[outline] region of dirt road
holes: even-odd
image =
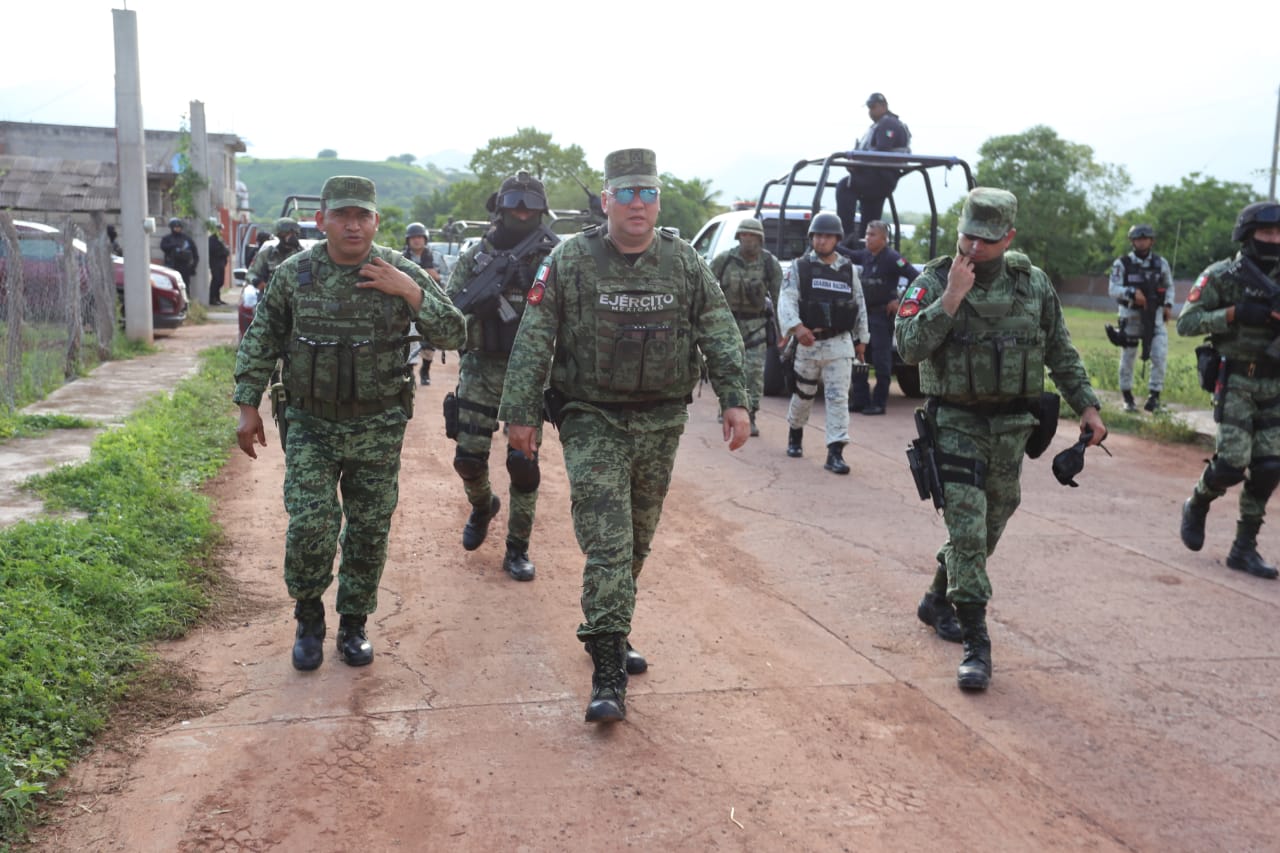
[[[914,606],[928,583],[944,525],[915,495],[902,452],[912,432],[908,402],[894,395],[888,417],[854,417],[848,478],[823,472],[820,405],[807,431],[807,458],[785,457],[785,400],[766,399],[761,436],[733,455],[723,449],[710,394],[695,402],[652,558],[645,567],[632,639],[652,665],[630,682],[627,722],[608,727],[584,724],[591,663],[575,639],[582,559],[572,534],[559,446],[549,434],[533,548],[538,578],[520,585],[501,573],[503,514],[482,549],[466,554],[459,545],[467,510],[443,432],[438,402],[457,374],[452,356],[423,395],[409,432],[388,565],[370,635],[378,655],[370,668],[348,669],[328,645],[323,667],[304,675],[289,666],[293,624],[280,573],[283,546],[282,459],[276,441],[256,463],[237,452],[211,487],[228,540],[219,557],[262,610],[229,627],[202,627],[162,654],[194,671],[205,712],[95,752],[70,773],[66,802],[40,836],[49,851],[637,850],[1277,850],[1274,792],[1280,789],[1280,586],[1225,569],[1237,497],[1213,507],[1205,551],[1192,555],[1176,539],[1179,504],[1202,468],[1204,451],[1113,437],[1114,460],[1090,450],[1079,490],[1060,487],[1049,473],[1049,456],[1069,443],[1065,434],[1024,475],[1023,502],[993,560],[991,622],[996,673],[989,693],[965,696],[954,685],[959,650],[916,623]],[[1268,526],[1261,550],[1280,558],[1280,537]]]

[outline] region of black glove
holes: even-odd
[[[1235,320],[1239,325],[1256,327],[1269,325],[1271,321],[1271,311],[1268,305],[1256,302],[1240,302],[1235,304]]]
[[[1053,474],[1061,485],[1073,487],[1078,487],[1078,483],[1074,482],[1074,476],[1082,471],[1084,466],[1084,454],[1093,436],[1092,430],[1086,429],[1081,432],[1080,437],[1076,444],[1056,455],[1052,461],[1051,469]],[[1097,445],[1110,455],[1110,451],[1101,442]]]

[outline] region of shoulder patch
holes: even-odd
[[[551,259],[548,255],[541,262],[535,274],[533,282],[526,298],[528,304],[539,305],[545,294],[545,288],[550,276]]]
[[[921,309],[919,301],[903,301],[900,306],[897,316],[901,318],[909,318],[918,314]]]
[[[1208,276],[1202,273],[1193,286],[1187,298],[1188,302],[1198,302],[1201,296],[1202,289],[1208,280]]]
[[[913,284],[908,288],[903,297],[899,308],[897,316],[903,318],[907,318],[915,316],[920,311],[922,307],[920,303],[925,294],[925,287]]]

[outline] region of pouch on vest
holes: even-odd
[[[1201,388],[1207,392],[1214,393],[1216,388],[1221,360],[1219,354],[1211,343],[1205,343],[1195,348],[1198,375]]]
[[[1029,407],[1031,414],[1038,418],[1038,424],[1027,439],[1025,451],[1030,459],[1038,459],[1050,445],[1059,425],[1060,409],[1060,397],[1054,392],[1043,392]]]

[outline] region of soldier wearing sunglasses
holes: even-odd
[[[498,418],[507,422],[512,448],[536,457],[546,386],[546,410],[559,431],[570,488],[575,535],[586,557],[581,598],[584,620],[576,631],[593,660],[592,692],[585,719],[590,723],[624,720],[627,677],[644,671],[648,663],[629,644],[638,577],[650,550],[703,358],[723,412],[723,437],[733,451],[747,442],[749,427],[742,338],[713,274],[701,257],[671,230],[656,228],[660,207],[660,183],[653,151],[629,148],[608,154],[601,200],[608,221],[561,242],[536,272],[510,360]]]
[[[1056,293],[1047,275],[1022,254],[1007,251],[1015,235],[1016,198],[1005,190],[978,188],[969,192],[960,214],[957,256],[933,259],[905,294],[898,311],[895,334],[901,356],[908,364],[920,364],[921,389],[931,397],[925,408],[945,501],[943,515],[949,537],[938,551],[934,582],[918,606],[917,616],[945,639],[964,642],[963,661],[956,674],[961,689],[986,690],[991,678],[991,645],[985,618],[991,588],[986,565],[1019,501],[1022,459],[1034,429],[1039,426],[1045,367],[1071,407],[1081,414],[1080,432],[1090,431],[1089,444],[1099,444],[1106,436],[1097,400],[1078,352],[1072,345]]]

